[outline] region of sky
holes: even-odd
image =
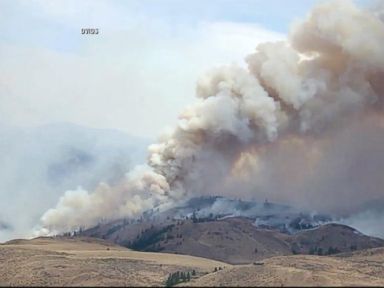
[[[0,212],[8,216],[24,214],[11,223],[17,233],[24,233],[31,223],[56,202],[61,192],[87,182],[77,183],[90,171],[98,171],[88,182],[97,182],[99,176],[112,167],[125,165],[124,159],[109,159],[109,149],[129,153],[133,150],[125,148],[130,139],[124,142],[122,136],[113,138],[110,134],[95,132],[98,136],[73,139],[73,135],[81,135],[85,132],[65,133],[60,130],[46,131],[45,125],[65,122],[87,127],[119,130],[146,144],[153,140],[169,127],[174,125],[179,113],[187,106],[194,102],[196,80],[213,67],[232,64],[245,65],[243,59],[261,42],[282,40],[286,38],[292,23],[304,17],[319,0],[295,0],[289,1],[275,0],[77,0],[0,0],[0,163],[0,194],[3,201],[0,205]],[[51,181],[46,172],[58,163],[69,163],[69,169],[74,170],[71,163],[78,156],[64,149],[63,145],[73,146],[75,152],[88,153],[94,158],[94,166],[80,166],[78,175],[69,175],[60,187]],[[81,35],[81,28],[98,28],[100,33],[96,35]],[[52,144],[52,138],[62,139],[56,146]],[[34,204],[36,199],[43,199],[41,207]],[[2,240],[23,234],[4,235]],[[92,146],[97,141],[103,149]],[[106,139],[114,142],[105,144],[101,139]],[[359,0],[360,4],[367,4],[366,0]],[[45,130],[46,138],[40,136]]]
[[[241,65],[244,57],[253,51],[259,42],[283,40],[289,30],[291,23],[303,17],[318,0],[307,0],[286,1],[274,0],[212,0],[208,1],[154,0],[81,0],[0,0],[0,126],[34,126],[58,122],[68,122],[95,128],[119,129],[133,136],[155,138],[168,126],[172,126],[181,110],[194,101],[195,85],[198,78],[213,67],[235,63]],[[81,28],[98,28],[100,33],[96,35],[81,35]]]
[[[279,0],[212,0],[206,1],[154,0],[0,0],[0,126],[36,126],[49,123],[68,122],[94,128],[104,128],[121,130],[133,136],[155,138],[168,126],[172,126],[181,110],[194,100],[196,80],[214,66],[233,64],[243,65],[243,60],[260,42],[281,40],[285,38],[292,23],[303,17],[318,0],[297,0],[288,2]],[[98,28],[100,33],[96,35],[81,35],[81,28]]]

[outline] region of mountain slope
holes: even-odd
[[[257,227],[252,219],[241,217],[231,217],[219,220],[207,219],[201,222],[197,222],[190,219],[186,220],[170,220],[166,222],[144,222],[133,223],[121,221],[117,221],[99,226],[82,232],[82,235],[101,238],[141,251],[149,251],[173,253],[205,257],[233,264],[251,263],[258,260],[280,255],[303,254],[318,254],[325,255],[384,246],[384,240],[363,235],[354,229],[344,225],[336,224],[328,224],[289,235],[276,230],[270,230]]]
[[[315,229],[312,229],[301,231],[293,235],[289,240],[296,252],[302,254],[313,254],[324,255],[365,249],[379,247],[383,246],[384,240],[377,238],[367,236],[352,228],[346,225],[334,224],[330,224],[322,225]]]

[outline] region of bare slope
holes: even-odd
[[[31,240],[14,240],[0,246],[0,286],[162,286],[169,273],[180,271],[197,271],[197,276],[192,278],[191,282],[180,284],[190,286],[335,286],[384,286],[384,248],[379,248],[338,254],[337,256],[294,255],[273,257],[247,265],[232,266],[224,263],[197,257],[160,253],[138,252],[100,240],[87,238],[58,238],[38,238]],[[215,267],[222,267],[220,271],[214,272]]]
[[[326,255],[384,246],[384,240],[364,235],[354,229],[344,225],[336,224],[326,224],[313,229],[305,230],[292,235],[273,230],[262,229],[255,226],[252,219],[241,217],[234,217],[217,221],[213,220],[195,223],[191,220],[180,220],[151,224],[146,222],[130,224],[115,222],[98,226],[85,232],[84,235],[99,237],[131,248],[135,250],[174,253],[204,257],[234,264],[244,264],[275,256],[298,254],[307,254]]]
[[[291,249],[288,243],[283,239],[282,234],[276,231],[272,231],[255,229],[251,222],[241,218],[232,218],[225,221],[219,221],[198,223],[186,222],[180,222],[166,232],[166,236],[148,247],[150,249],[157,249],[166,252],[198,256],[217,260],[235,264],[242,264],[269,257],[280,255],[287,255],[291,254]]]
[[[384,248],[378,248],[332,257],[325,256],[301,255],[274,257],[258,263],[260,265],[244,265],[228,267],[224,270],[219,271],[203,276],[183,285],[188,286],[295,286],[384,286]]]
[[[365,249],[370,248],[374,248],[384,246],[384,240],[374,237],[367,236],[348,226],[339,224],[326,224],[313,229],[305,230],[293,235],[288,240],[292,245],[294,252],[302,254],[309,254],[326,255]]]
[[[71,239],[63,238],[38,238],[31,240],[16,240],[0,245],[0,286],[124,286],[135,286],[162,285],[169,273],[177,271],[189,271],[196,270],[198,275],[213,271],[214,267],[230,267],[227,264],[211,260],[189,256],[158,253],[137,252],[99,240],[84,238]]]

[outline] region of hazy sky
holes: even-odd
[[[74,132],[70,126],[51,126],[51,132],[44,126],[31,131],[27,129],[12,129],[18,126],[32,127],[59,122],[68,122],[89,127],[117,129],[132,135],[148,138],[152,141],[165,127],[174,125],[180,111],[194,101],[196,79],[207,70],[216,66],[236,63],[243,65],[243,58],[254,50],[258,43],[285,39],[291,23],[302,18],[318,0],[84,0],[0,0],[0,164],[0,194],[4,204],[0,208],[0,225],[3,220],[12,227],[8,234],[0,234],[0,241],[25,234],[45,211],[56,203],[62,190],[75,189],[77,184],[87,187],[87,174],[91,175],[91,182],[97,183],[111,167],[125,167],[125,158],[117,153],[123,150],[131,161],[133,148],[125,148],[131,137],[125,143],[122,136],[113,138],[106,132],[87,131],[95,137],[89,137],[80,129]],[[60,187],[52,181],[50,172],[58,163],[73,174],[57,175],[64,183]],[[93,164],[72,168],[79,155],[87,155],[94,160]],[[99,28],[100,35],[81,35],[81,28]],[[145,146],[148,140],[138,141],[135,136],[132,144]],[[357,1],[366,4],[368,0]]]
[[[133,135],[154,138],[165,126],[172,125],[181,109],[192,102],[197,78],[210,68],[222,64],[240,63],[245,55],[253,50],[258,42],[282,39],[287,33],[291,22],[303,17],[318,0],[283,1],[279,0],[202,0],[198,1],[172,0],[103,1],[89,0],[0,0],[0,125],[31,126],[55,122],[70,122],[91,127],[120,129]],[[100,35],[81,35],[81,28],[100,28]]]

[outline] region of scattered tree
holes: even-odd
[[[328,248],[327,254],[329,255],[336,254],[342,252],[337,248],[333,248],[332,246]]]
[[[170,287],[178,284],[183,282],[187,282],[190,281],[191,277],[191,273],[189,272],[177,271],[175,272],[170,274],[165,282],[165,286],[168,287]],[[193,274],[193,273],[194,269],[192,272],[192,276]]]
[[[311,247],[309,250],[309,254],[312,255],[314,255],[316,251],[316,248]]]

